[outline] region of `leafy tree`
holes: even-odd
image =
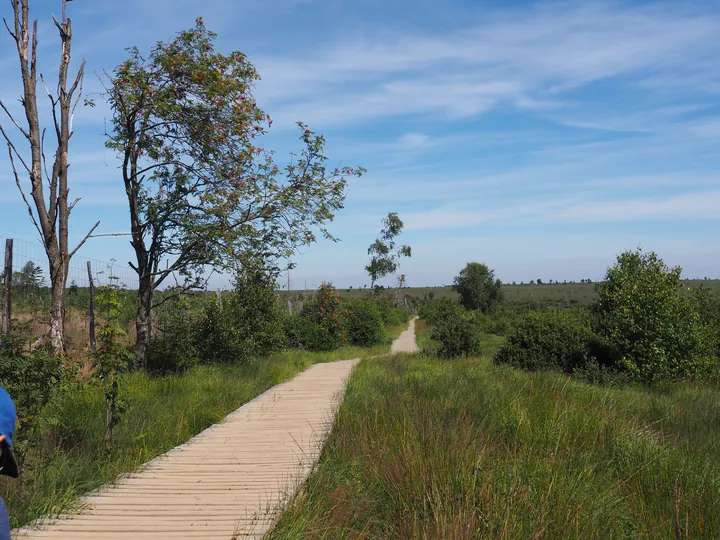
[[[256,104],[251,89],[259,75],[243,53],[236,51],[226,55],[215,51],[215,34],[207,30],[200,18],[194,28],[178,33],[171,43],[159,42],[146,57],[136,48],[129,49],[129,58],[106,76],[106,94],[113,111],[107,143],[122,159],[121,172],[130,209],[130,230],[136,261],[132,266],[139,278],[135,368],[143,367],[151,332],[154,291],[172,275],[184,277],[184,289],[198,286],[205,267],[227,268],[246,252],[262,253],[265,260],[288,258],[301,246],[315,242],[315,230],[333,240],[325,226],[343,206],[347,175],[361,175],[364,169],[326,169],[325,139],[298,123],[303,151],[283,169],[276,165],[273,152],[263,149],[258,140],[273,122]]]
[[[538,278],[536,281],[536,282],[538,285],[542,285],[542,283],[543,283],[541,279]]]
[[[616,264],[607,271],[604,282],[599,285],[599,298],[593,306],[596,329],[620,357],[620,365],[638,380],[651,381],[655,379],[680,377],[697,372],[713,355],[713,342],[708,337],[708,326],[702,322],[695,300],[690,296],[680,294],[680,267],[668,268],[654,252],[645,253],[639,250],[624,252],[618,256]]]
[[[14,126],[28,143],[28,153],[22,152],[1,123],[0,132],[6,141],[15,181],[34,225],[40,236],[48,259],[51,291],[50,320],[50,339],[55,355],[63,355],[65,348],[64,312],[64,294],[70,260],[99,224],[95,224],[87,235],[71,251],[69,241],[69,216],[79,199],[69,200],[69,153],[73,116],[81,96],[85,62],[83,60],[74,78],[68,79],[71,58],[72,24],[66,13],[66,0],[61,0],[61,20],[53,19],[59,32],[62,50],[58,71],[57,96],[47,90],[51,105],[53,122],[50,139],[56,138],[54,158],[49,169],[45,157],[46,128],[41,127],[37,95],[38,75],[37,67],[38,35],[37,20],[30,29],[29,12],[29,0],[12,0],[13,22],[6,27],[15,44],[19,59],[23,93],[20,99],[27,123],[23,126],[0,99],[0,107]],[[31,203],[26,195],[20,175],[29,176]],[[47,89],[44,78],[40,73],[40,78]]]
[[[411,248],[407,245],[396,246],[396,239],[401,233],[404,226],[402,221],[395,212],[391,212],[383,220],[383,228],[375,242],[368,249],[368,254],[371,258],[369,263],[365,268],[371,279],[371,290],[375,291],[375,283],[384,277],[395,273],[399,265],[399,259],[403,257],[411,257]]]
[[[502,298],[501,289],[502,282],[494,277],[494,271],[489,269],[486,264],[471,262],[455,277],[453,288],[460,296],[460,302],[465,308],[470,309],[479,310],[484,313],[491,313],[496,309]]]

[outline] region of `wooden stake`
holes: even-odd
[[[13,248],[13,239],[6,239],[4,267],[4,298],[2,310],[2,334],[7,336],[10,332],[11,328],[11,296],[12,274]]]
[[[96,352],[95,324],[94,310],[95,290],[94,283],[91,265],[91,261],[87,261],[87,268],[89,283],[90,298],[89,313],[89,328],[90,348],[91,352]]]

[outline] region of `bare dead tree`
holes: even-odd
[[[14,18],[12,26],[4,19],[5,27],[15,42],[20,63],[23,91],[20,101],[24,111],[27,123],[22,125],[1,99],[0,106],[9,120],[28,142],[29,154],[21,152],[8,133],[7,126],[0,123],[0,132],[6,141],[15,180],[31,219],[42,240],[49,261],[51,290],[50,339],[55,355],[63,354],[65,349],[63,292],[66,284],[70,259],[98,226],[99,221],[71,252],[68,246],[68,228],[69,216],[79,199],[69,202],[68,173],[68,155],[74,114],[81,97],[85,62],[83,61],[68,88],[68,75],[71,59],[72,25],[66,14],[67,0],[61,0],[61,20],[53,19],[61,39],[61,53],[57,86],[55,94],[50,91],[42,75],[37,72],[38,27],[36,19],[30,29],[29,12],[29,0],[11,0]],[[40,127],[37,93],[38,75],[50,100],[54,132],[57,144],[51,169],[48,171],[45,149],[46,130]],[[29,176],[31,203],[26,194],[21,177]]]

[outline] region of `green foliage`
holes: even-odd
[[[587,318],[574,311],[547,308],[543,310],[529,311],[517,321],[514,331],[508,336],[506,342],[494,357],[494,361],[499,364],[506,364],[531,370],[546,369],[560,369],[568,373],[587,362],[588,347],[593,335]]]
[[[456,313],[460,307],[456,299],[444,296],[436,300],[423,303],[420,308],[419,313],[420,318],[426,321],[431,325],[435,325]]]
[[[396,246],[396,239],[401,233],[404,226],[402,221],[395,212],[391,212],[383,220],[383,228],[375,242],[368,249],[368,254],[371,258],[369,263],[365,268],[371,279],[371,289],[375,291],[375,282],[384,277],[395,273],[399,265],[399,259],[403,257],[411,257],[411,249],[409,245]]]
[[[58,387],[65,383],[70,373],[63,368],[59,359],[53,356],[43,349],[27,352],[25,341],[15,336],[0,336],[0,384],[11,396],[15,404],[18,416],[17,429],[13,442],[14,453],[17,459],[20,473],[25,474],[25,457],[38,442],[38,418]]]
[[[477,311],[474,314],[484,332],[500,336],[506,336],[512,333],[515,324],[518,318],[523,311],[507,306],[501,306],[492,313],[487,314]]]
[[[467,309],[478,310],[484,313],[491,313],[495,311],[502,300],[501,289],[502,284],[500,280],[494,278],[494,271],[489,269],[487,265],[475,262],[467,263],[467,265],[454,280],[453,290],[459,293],[461,304]]]
[[[382,319],[383,323],[387,326],[398,326],[408,323],[409,319],[409,313],[403,308],[394,307],[390,299],[387,295],[374,295],[371,300],[372,304],[376,307]]]
[[[297,349],[316,352],[323,352],[336,350],[342,345],[341,341],[331,334],[322,329],[319,324],[301,315],[288,315],[284,322],[284,327],[287,340],[287,346],[292,349]]]
[[[445,358],[452,358],[468,356],[478,356],[481,352],[481,329],[473,317],[468,314],[461,311],[457,311],[452,316],[433,326],[431,334],[431,339],[439,344],[437,351],[437,356]]]
[[[659,379],[686,377],[695,374],[707,368],[716,352],[709,325],[702,322],[698,307],[701,301],[690,296],[681,295],[680,267],[669,269],[654,252],[646,253],[638,250],[625,252],[618,256],[617,263],[607,271],[605,281],[599,285],[599,297],[593,308],[597,331],[620,356],[619,367],[628,371],[637,380],[648,382]]]
[[[283,324],[284,315],[279,305],[272,276],[263,269],[250,268],[240,271],[236,277],[235,290],[222,296],[222,305],[212,298],[195,325],[194,334],[195,346],[202,362],[220,363],[244,362],[254,357],[264,356],[284,348],[286,339]]]
[[[349,342],[354,345],[365,347],[370,347],[384,341],[384,322],[376,302],[366,300],[347,304],[346,308],[348,311],[346,315],[347,323],[346,323]]]
[[[437,348],[432,351],[440,357],[449,358],[478,355],[481,353],[481,327],[476,317],[462,308],[457,302],[444,296],[437,301],[425,303],[422,307],[418,315],[431,326],[430,339],[437,344]]]
[[[112,435],[114,427],[120,422],[121,416],[125,409],[122,393],[121,383],[123,373],[127,372],[132,355],[118,340],[126,335],[120,321],[121,308],[122,304],[120,299],[119,286],[111,281],[110,285],[98,287],[97,304],[103,318],[103,322],[100,328],[97,350],[92,354],[94,376],[101,386],[104,396],[105,440],[105,450],[109,453],[112,449]]]
[[[194,27],[178,33],[171,42],[159,42],[145,55],[136,47],[128,49],[129,56],[108,76],[106,97],[112,110],[106,146],[117,152],[122,162],[122,178],[135,219],[131,224],[134,249],[147,256],[138,256],[138,273],[152,273],[153,290],[174,272],[184,275],[192,284],[209,264],[227,269],[247,250],[258,250],[275,259],[291,256],[298,247],[312,243],[318,230],[325,238],[333,238],[325,226],[343,206],[348,176],[362,176],[363,168],[344,167],[330,170],[326,166],[325,139],[298,122],[301,149],[284,168],[276,164],[274,152],[263,148],[260,139],[273,122],[257,104],[251,91],[260,74],[241,51],[217,52],[216,36],[199,17]],[[171,264],[165,271],[143,265],[169,258]]]
[[[151,373],[166,374],[186,371],[201,362],[200,354],[196,345],[196,326],[201,325],[198,321],[191,318],[190,303],[186,295],[168,300],[156,311],[159,320],[158,327],[158,334],[152,338],[148,352],[147,368]]]
[[[310,350],[329,350],[340,347],[348,341],[346,326],[346,311],[341,302],[339,293],[336,292],[335,287],[328,283],[322,283],[319,289],[307,304],[303,307],[302,317],[311,322],[318,327],[319,332],[314,331],[316,345],[324,348],[310,348]]]

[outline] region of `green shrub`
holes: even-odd
[[[281,349],[285,346],[286,338],[284,330],[284,314],[277,299],[274,280],[271,276],[261,271],[255,272],[247,271],[237,277],[234,290],[228,294],[223,295],[221,305],[212,298],[204,310],[202,315],[196,323],[194,332],[195,342],[201,361],[208,363],[244,362],[253,357],[264,356]]]
[[[377,295],[377,294],[373,296],[372,301],[380,315],[383,323],[388,326],[397,326],[405,324],[409,321],[409,315],[407,311],[401,308],[393,307],[390,300],[387,296]]]
[[[715,360],[716,342],[709,324],[702,321],[699,309],[700,301],[688,295],[681,295],[680,267],[669,269],[654,252],[646,253],[638,250],[621,253],[614,266],[608,269],[605,280],[598,288],[599,297],[592,308],[597,331],[620,356],[618,367],[627,370],[634,379],[646,382],[662,379],[673,379],[697,374],[707,369]]]
[[[544,310],[530,311],[518,320],[515,329],[495,356],[494,361],[499,364],[508,364],[518,367],[532,370],[545,369],[560,369],[569,373],[586,362],[588,355],[588,348],[593,336],[588,320],[577,312],[550,308]]]
[[[384,327],[383,320],[377,308],[376,304],[370,301],[364,301],[347,304],[348,313],[346,314],[347,322],[346,326],[347,330],[348,339],[351,344],[363,347],[369,347],[384,342]]]
[[[200,363],[200,355],[195,344],[195,328],[198,316],[191,317],[187,303],[187,298],[171,300],[163,304],[158,319],[158,333],[151,341],[147,355],[147,368],[151,373],[160,374],[183,372]]]
[[[511,333],[519,316],[517,310],[510,309],[502,306],[495,311],[486,315],[480,311],[473,312],[475,316],[482,328],[484,332],[501,336],[506,336]]]
[[[15,403],[18,418],[17,431],[12,441],[20,472],[24,473],[26,456],[29,450],[39,442],[38,431],[38,418],[59,387],[69,382],[71,372],[63,368],[61,362],[43,349],[27,352],[24,341],[14,336],[0,336],[0,386],[6,390]]]
[[[324,330],[320,325],[306,317],[298,315],[290,315],[285,318],[284,327],[288,348],[306,350],[316,352],[335,350],[341,346],[342,341],[338,340],[334,335]]]
[[[440,299],[423,304],[419,311],[419,316],[433,326],[437,324],[441,321],[453,316],[461,311],[461,307],[457,301],[448,297],[441,297]]]
[[[442,302],[438,309],[433,312],[431,339],[439,345],[436,351],[437,356],[444,358],[452,358],[477,355],[481,354],[481,328],[473,314],[467,312],[455,302],[449,303]]]
[[[346,314],[339,295],[332,284],[323,283],[308,303],[304,306],[301,316],[313,323],[315,327],[311,331],[309,326],[305,328],[308,332],[306,338],[310,344],[308,348],[312,350],[323,351],[336,349],[347,343],[348,339],[346,327]]]

